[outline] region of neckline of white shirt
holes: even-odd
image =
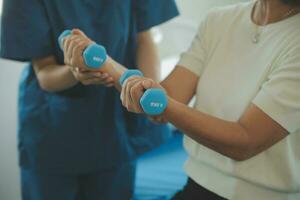
[[[268,28],[269,29],[275,27],[273,28],[287,24],[295,20],[299,20],[299,24],[300,22],[300,13],[296,14],[292,16],[277,22],[272,23],[265,25],[259,25],[254,22],[252,17],[252,13],[255,5],[255,1],[249,3],[249,8],[247,13],[247,17],[249,20],[252,26],[258,27],[260,29]]]

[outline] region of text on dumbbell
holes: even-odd
[[[97,56],[93,57],[93,60],[97,62],[103,62],[104,60],[100,57],[95,57]]]
[[[150,105],[152,107],[162,108],[163,106],[163,104],[155,102],[151,102]]]

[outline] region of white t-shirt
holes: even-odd
[[[222,119],[237,122],[251,103],[256,105],[290,133],[288,137],[256,156],[246,161],[238,162],[209,149],[186,136],[184,142],[189,158],[185,165],[186,173],[199,184],[225,198],[237,200],[300,200],[300,14],[294,16],[282,21],[269,25],[261,30],[260,42],[255,45],[252,41],[253,37],[256,32],[256,26],[251,19],[251,12],[254,5],[252,1],[214,10],[210,13],[203,22],[189,50],[183,54],[178,65],[183,66],[199,76],[199,81],[197,89],[195,109]]]

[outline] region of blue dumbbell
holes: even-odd
[[[101,68],[106,61],[107,57],[107,53],[105,48],[103,46],[95,44],[91,44],[84,50],[83,55],[84,61],[86,65],[90,68],[94,69],[98,69]],[[59,36],[58,40],[61,50],[62,48],[62,46],[64,38],[72,34],[72,31],[70,30],[66,30]]]
[[[140,100],[140,104],[145,113],[149,115],[158,115],[164,112],[167,106],[168,102],[165,92],[161,89],[157,88],[153,88],[145,91],[143,95]],[[107,58],[107,54],[105,49],[103,46],[96,44],[91,44],[84,50],[83,54],[83,58],[85,63],[89,68],[96,69],[100,69],[105,62]],[[143,76],[142,72],[138,70],[128,70],[121,75],[119,82],[122,87],[124,83],[128,78],[134,76]],[[63,39],[73,33],[69,30],[66,30],[59,36],[58,41],[61,48],[62,48]]]
[[[153,88],[151,89],[147,89],[144,93],[140,100],[140,104],[144,112],[149,115],[158,115],[162,113],[163,113],[167,106],[168,102],[165,92],[161,89],[157,88]],[[123,73],[119,80],[120,85],[122,86],[128,78],[132,77],[133,76],[143,76],[142,72],[138,70],[127,70],[127,71]]]

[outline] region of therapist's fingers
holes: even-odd
[[[85,67],[85,65],[82,54],[83,54],[83,52],[87,45],[85,41],[84,41],[81,40],[76,43],[76,46],[73,47],[72,52],[72,57],[70,61],[72,66],[75,66],[83,68]]]
[[[64,59],[65,64],[69,64],[69,58],[68,54],[67,49],[69,46],[71,42],[71,40],[69,40],[69,37],[71,36],[69,36],[65,38],[63,43],[63,47]]]
[[[83,72],[77,71],[75,74],[75,78],[81,82],[82,82],[89,79],[94,78],[100,78],[102,77],[102,73],[100,72]]]
[[[102,84],[106,87],[113,87],[114,85],[114,79],[112,77],[108,77],[104,79],[103,78],[103,83]]]
[[[72,36],[69,38],[70,42],[67,48],[66,49],[67,55],[70,62],[72,61],[73,56],[73,52],[74,48],[76,48],[79,42],[82,40],[80,36]],[[72,65],[73,65],[73,63],[69,63]]]
[[[113,79],[110,77],[108,77],[104,79],[102,78],[94,78],[88,79],[82,82],[85,85],[104,85],[106,87],[112,87],[113,85]]]
[[[82,84],[86,86],[91,85],[96,85],[99,81],[99,79],[97,78],[92,78],[82,81]]]
[[[71,71],[75,71],[74,75],[76,79],[85,85],[102,85],[106,87],[112,87],[114,84],[114,80],[109,74],[100,72],[92,71],[83,71],[77,68],[78,70],[71,69],[73,70]]]
[[[88,38],[84,32],[82,30],[78,29],[74,29],[73,28],[72,33],[76,35],[80,35],[86,38]]]
[[[76,36],[78,37],[74,37],[74,39],[70,46],[70,52],[72,49],[72,52],[70,60],[72,66],[79,67],[83,69],[87,67],[85,63],[82,55],[84,51],[90,44],[94,43],[94,42],[86,38],[84,38],[81,36]]]
[[[69,65],[70,63],[70,54],[69,49],[71,45],[73,36],[67,36],[64,40],[63,46],[64,58],[65,63]]]

